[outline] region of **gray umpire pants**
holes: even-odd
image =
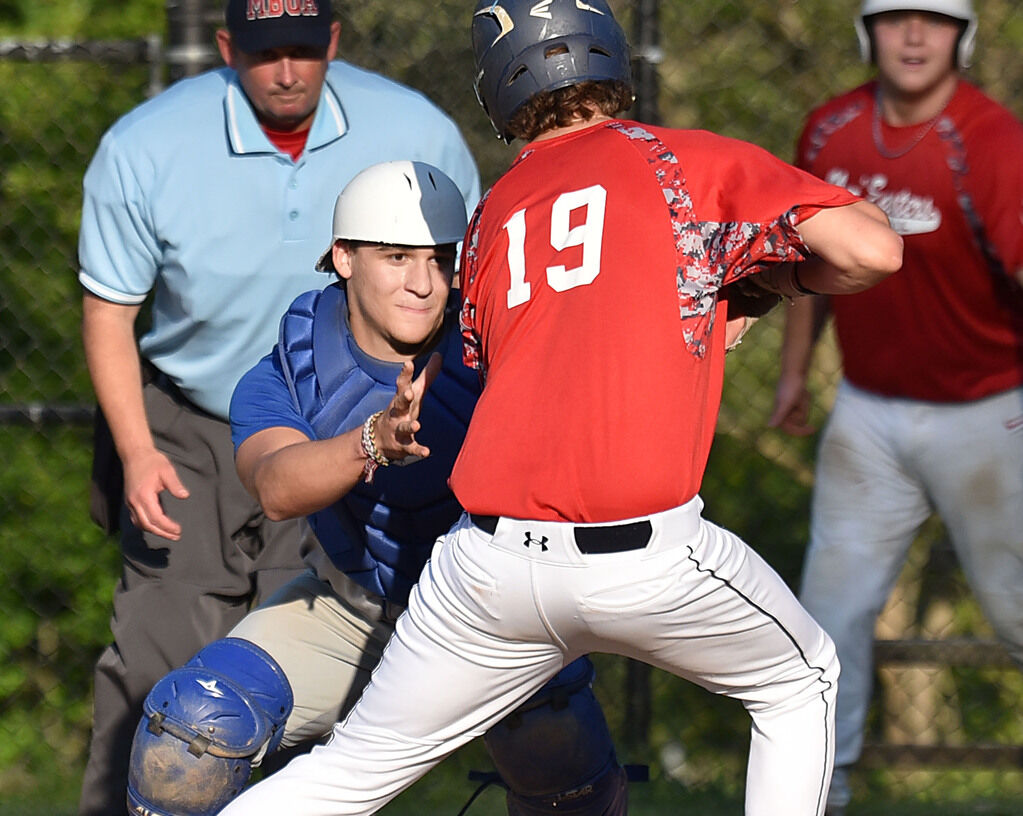
[[[95,667],[93,730],[79,807],[80,816],[117,816],[126,812],[127,773],[133,735],[142,713],[142,703],[152,686],[169,671],[185,663],[204,645],[226,635],[252,607],[305,569],[302,560],[315,541],[304,520],[270,522],[236,476],[229,425],[151,384],[144,391],[147,414],[157,447],[169,456],[191,496],[184,501],[163,495],[164,510],[182,525],[181,539],[175,542],[143,532],[130,523],[126,507],[121,512],[122,575],[115,588],[111,624],[113,641],[101,655]]]

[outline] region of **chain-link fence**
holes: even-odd
[[[210,30],[219,18],[219,0],[137,0],[139,10],[115,16],[99,2],[38,4],[74,7],[65,19],[31,4],[0,0],[0,304],[0,564],[0,812],[6,795],[67,780],[70,789],[83,765],[89,725],[91,665],[107,638],[111,596],[120,563],[115,545],[86,520],[92,396],[80,345],[76,247],[82,173],[104,130],[119,116],[175,77],[212,62]],[[963,581],[940,524],[933,521],[922,534],[879,627],[879,668],[866,757],[856,780],[858,793],[883,801],[912,797],[984,803],[1023,795],[1023,679],[995,644]],[[680,127],[702,127],[755,142],[789,159],[803,117],[814,104],[868,76],[858,60],[851,21],[859,0],[619,0],[615,5],[633,41],[639,96],[634,115]],[[794,439],[767,429],[780,341],[780,311],[763,320],[729,362],[725,399],[704,492],[709,516],[747,538],[795,585],[806,545],[815,438]],[[740,707],[637,664],[609,658],[600,662],[599,690],[629,761],[650,761],[655,779],[696,790],[741,788],[749,721]],[[368,0],[339,4],[343,57],[419,87],[456,118],[476,154],[485,182],[495,179],[515,152],[497,140],[473,97],[467,32],[468,0],[394,3]],[[979,0],[981,22],[974,80],[1023,114],[1023,0]],[[818,425],[830,403],[838,371],[838,355],[829,336],[818,354],[813,380]]]

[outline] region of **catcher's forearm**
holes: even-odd
[[[276,427],[263,430],[243,442],[236,455],[236,466],[242,482],[259,503],[267,517],[275,521],[304,516],[329,506],[349,492],[362,479],[365,459],[360,446],[361,428],[324,440],[312,440],[293,428]]]

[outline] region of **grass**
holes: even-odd
[[[656,781],[634,786],[630,792],[630,816],[674,816],[681,813],[690,816],[737,816],[742,813],[742,800],[736,796],[712,790],[688,791],[671,782]],[[847,810],[847,816],[1019,816],[1020,804],[1018,799],[986,799],[973,802],[936,803],[907,800],[878,800],[857,802]],[[427,814],[441,816],[455,816],[468,800],[474,788],[471,783],[452,779],[439,786],[435,775],[416,785],[381,811],[382,816],[423,816]],[[0,800],[0,812],[6,816],[74,816],[76,810],[77,790],[51,795],[34,795]],[[503,791],[491,786],[470,807],[464,816],[506,816]],[[423,786],[431,788],[428,793]]]
[[[634,785],[630,791],[630,816],[658,816],[682,812],[707,816],[722,816],[741,813],[741,801],[713,791],[689,793],[672,784],[663,782]],[[380,812],[384,816],[423,816],[428,813],[443,816],[455,816],[468,800],[475,788],[475,783],[438,771],[408,790]],[[37,794],[7,799],[0,798],[0,812],[6,816],[74,816],[77,802],[77,788],[50,795]],[[493,786],[482,793],[467,810],[465,816],[505,816],[507,812],[503,790]],[[893,811],[887,816],[898,816]]]
[[[379,812],[384,816],[456,816],[469,799],[478,784],[466,778],[470,769],[489,770],[490,766],[481,745],[476,741],[457,753]],[[653,768],[651,782],[633,784],[630,788],[630,816],[738,816],[743,810],[741,791],[725,791],[714,785],[689,789],[672,781]],[[993,794],[965,800],[923,793],[918,797],[897,797],[865,787],[848,810],[847,816],[1018,816],[1021,811],[1019,796]],[[0,813],[4,816],[75,816],[80,775],[70,775],[47,785],[46,790],[0,798]],[[467,809],[465,816],[503,816],[507,813],[503,789],[491,785]],[[998,786],[991,786],[988,791],[998,791]]]

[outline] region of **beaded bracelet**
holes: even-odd
[[[391,461],[378,450],[375,437],[375,428],[376,422],[384,412],[378,411],[367,418],[362,427],[361,446],[363,454],[367,457],[363,472],[364,476],[364,482],[371,483],[376,470],[378,466],[388,466]]]

